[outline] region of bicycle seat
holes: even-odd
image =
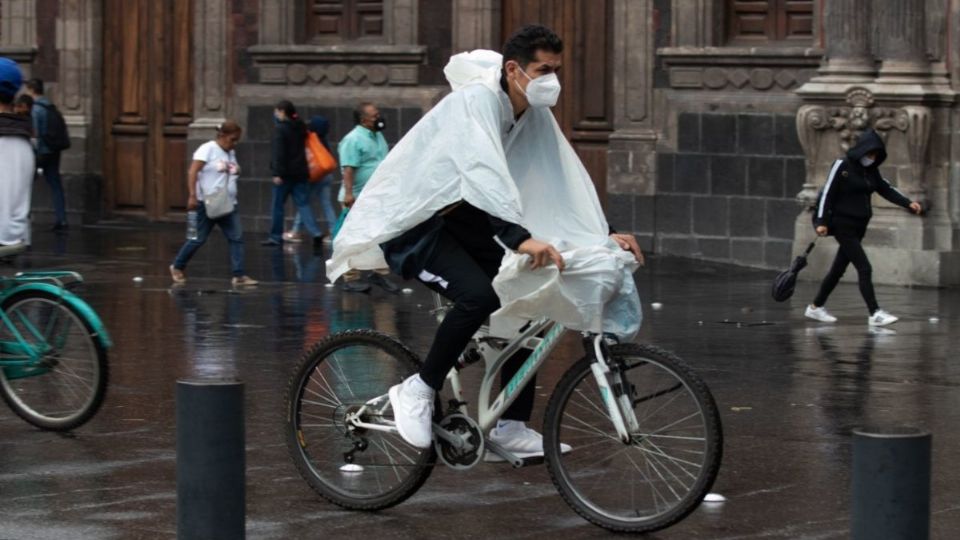
[[[26,251],[28,246],[24,243],[21,243],[9,245],[0,245],[0,258],[5,257],[16,255]]]

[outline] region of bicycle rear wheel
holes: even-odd
[[[76,428],[88,421],[98,410],[104,399],[108,377],[108,369],[106,351],[81,313],[54,294],[44,291],[31,290],[13,294],[0,307],[11,322],[17,333],[25,340],[27,348],[41,355],[38,362],[25,365],[9,365],[14,362],[23,362],[27,359],[20,352],[13,351],[19,346],[10,327],[0,324],[0,341],[7,344],[1,357],[5,365],[0,371],[0,394],[15,413],[31,424],[46,430],[64,431]]]
[[[322,497],[344,508],[362,510],[378,510],[398,504],[413,494],[429,477],[436,459],[434,447],[422,450],[409,445],[398,434],[371,430],[349,430],[345,422],[346,415],[356,411],[370,400],[385,395],[391,387],[419,371],[420,363],[415,354],[394,338],[370,330],[353,330],[332,335],[318,343],[304,355],[289,382],[287,394],[287,442],[290,455],[304,479]],[[392,420],[392,411],[388,406],[383,419]],[[374,424],[379,418],[364,416],[363,421]]]
[[[722,453],[722,429],[716,405],[705,383],[673,354],[650,346],[624,344],[611,347],[612,364],[621,366],[625,386],[630,392],[639,429],[632,433],[629,445],[620,439],[609,416],[591,368],[591,358],[580,359],[561,379],[547,407],[544,438],[546,462],[551,478],[565,500],[576,512],[589,521],[606,529],[625,532],[651,532],[675,524],[696,509],[713,484],[719,469]],[[572,445],[573,451],[567,454],[559,453],[560,441]]]

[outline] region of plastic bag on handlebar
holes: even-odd
[[[632,255],[611,241],[603,246],[581,247],[559,246],[566,266],[562,274],[554,264],[534,270],[529,269],[530,256],[508,252],[492,285],[502,301],[502,307],[492,316],[496,318],[535,319],[546,316],[572,330],[595,332],[611,332],[626,342],[634,338],[642,323],[642,311],[639,297],[632,274],[637,265]]]

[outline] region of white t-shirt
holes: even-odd
[[[31,191],[36,169],[33,149],[29,141],[24,137],[0,136],[0,154],[3,164],[0,168],[0,245],[14,245],[22,242],[29,243],[29,215],[31,203]]]
[[[210,141],[200,146],[193,155],[193,161],[201,161],[205,163],[198,174],[197,198],[199,202],[204,200],[204,193],[212,193],[226,185],[231,202],[235,205],[237,204],[237,180],[240,170],[234,151],[227,152],[215,141]]]

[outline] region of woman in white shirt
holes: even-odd
[[[187,280],[184,271],[188,262],[199,248],[204,244],[215,224],[219,226],[228,241],[232,274],[232,285],[237,286],[255,285],[259,283],[244,273],[244,250],[241,224],[237,204],[237,180],[240,170],[234,150],[242,134],[242,129],[235,121],[226,121],[218,129],[216,138],[200,146],[195,152],[188,173],[188,186],[189,192],[188,209],[197,211],[197,238],[185,242],[169,269],[174,283],[182,283]],[[209,217],[204,199],[221,196],[224,188],[232,209],[229,213],[213,218]]]

